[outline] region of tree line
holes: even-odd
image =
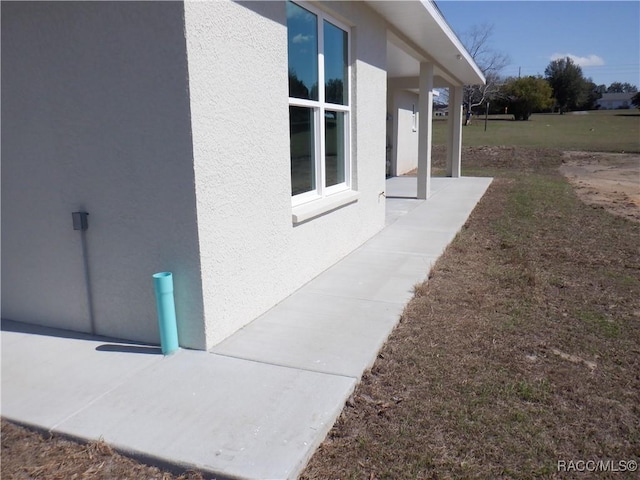
[[[515,120],[527,120],[532,113],[547,110],[557,111],[561,114],[569,111],[598,109],[598,101],[604,93],[637,93],[637,87],[628,83],[614,82],[608,86],[604,85],[597,85],[589,78],[585,78],[579,65],[575,64],[570,57],[553,60],[546,68],[544,78],[540,76],[532,76],[515,79],[506,79],[496,98],[498,106],[506,108],[512,107]]]
[[[547,111],[556,111],[562,114],[569,111],[598,109],[597,102],[604,93],[635,93],[631,102],[640,108],[640,95],[636,86],[628,83],[614,82],[609,85],[596,85],[591,78],[585,78],[581,68],[569,57],[552,60],[545,69],[544,76],[506,77],[501,76],[501,70],[509,64],[508,56],[491,48],[488,43],[494,26],[488,24],[472,27],[463,42],[474,60],[486,77],[486,85],[465,86],[464,102],[468,120],[472,112],[487,111],[490,105],[492,113],[508,113],[513,115],[515,120],[528,120],[532,113]]]
[[[614,82],[608,86],[604,85],[597,85],[589,78],[584,77],[580,66],[576,65],[571,58],[568,57],[552,61],[545,70],[545,76],[529,76],[521,78],[505,78],[492,99],[494,103],[494,111],[503,111],[514,114],[515,120],[527,120],[532,113],[546,111],[556,111],[562,114],[569,111],[592,110],[598,108],[598,101],[604,93],[637,93],[637,87],[628,83]]]

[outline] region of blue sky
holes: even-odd
[[[596,84],[609,84],[615,81],[631,83],[640,88],[640,1],[496,1],[480,0],[470,1],[448,0],[436,0],[437,5],[452,28],[461,39],[472,26],[488,23],[493,25],[493,33],[489,42],[493,48],[509,55],[511,62],[502,72],[505,76],[517,76],[519,67],[522,75],[544,75],[544,71],[554,55],[571,56],[581,66],[585,77],[591,77]]]

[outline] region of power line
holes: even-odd
[[[640,64],[634,63],[627,64],[612,64],[596,66],[581,66],[585,78],[596,77],[624,77],[619,81],[631,81],[631,83],[640,83]],[[544,65],[514,65],[504,68],[501,73],[503,76],[510,77],[535,76],[539,75],[543,76],[546,68],[548,64]]]

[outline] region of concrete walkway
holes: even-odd
[[[7,419],[88,440],[101,438],[122,451],[159,465],[199,469],[221,479],[295,479],[334,423],[365,369],[371,366],[413,292],[414,285],[424,280],[433,264],[464,223],[492,180],[485,178],[432,178],[432,196],[427,202],[415,200],[416,178],[399,177],[387,180],[387,217],[387,227],[364,245],[208,353],[184,350],[163,358],[159,348],[5,321],[2,325],[2,416]]]

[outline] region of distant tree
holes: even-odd
[[[325,89],[325,99],[329,102],[338,104],[342,104],[344,99],[344,92],[343,81],[340,79],[329,79],[326,84]]]
[[[589,78],[583,82],[582,94],[579,98],[579,102],[576,107],[580,110],[592,110],[598,108],[597,101],[602,98],[602,94],[598,86]]]
[[[570,57],[554,60],[545,68],[545,76],[553,90],[553,94],[555,98],[561,114],[569,110],[575,109],[583,97],[585,80],[580,66],[576,65]]]
[[[640,109],[640,92],[637,92],[631,99],[631,103],[635,106]]]
[[[513,114],[515,120],[528,120],[532,113],[551,108],[554,104],[553,91],[548,82],[542,77],[529,76],[526,77],[508,80],[501,88],[500,96],[501,98],[500,103],[507,107],[509,112]]]
[[[607,89],[606,93],[634,93],[638,91],[636,86],[626,82],[623,83],[619,82],[613,82]]]
[[[289,69],[288,73],[289,81],[289,96],[300,98],[309,99],[309,90],[299,78],[294,70]]]
[[[603,84],[596,86],[596,92],[599,94],[603,94],[607,92],[607,86]]]
[[[486,78],[486,85],[468,85],[464,87],[464,101],[469,112],[474,108],[482,105],[496,96],[500,88],[501,81],[501,77],[500,73],[510,62],[509,56],[503,53],[493,49],[490,45],[490,39],[493,33],[493,25],[486,23],[473,27],[463,35],[463,42],[467,50]]]

